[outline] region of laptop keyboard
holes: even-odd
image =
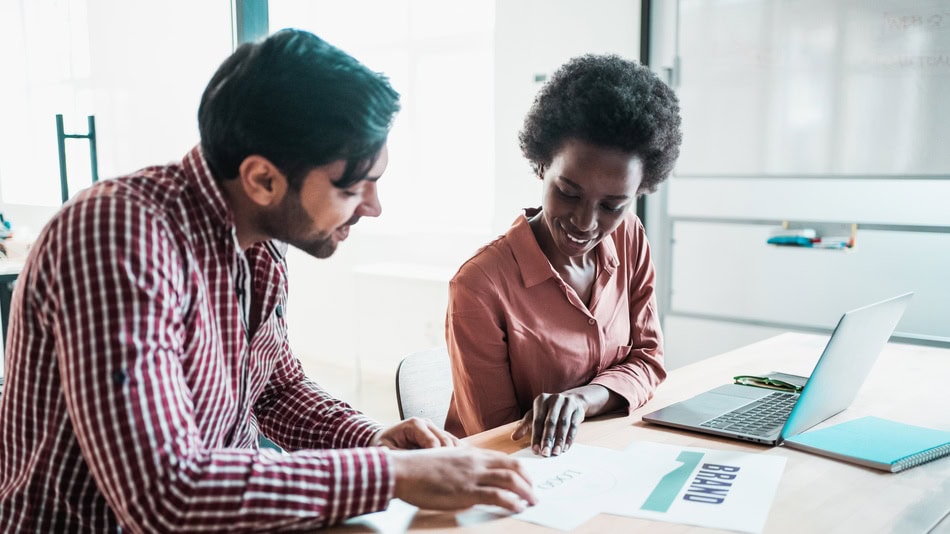
[[[784,392],[774,392],[763,398],[701,424],[702,427],[760,436],[768,436],[784,425],[798,398],[796,394]]]

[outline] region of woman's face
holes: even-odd
[[[549,166],[542,169],[543,190],[541,218],[553,242],[564,259],[584,257],[619,226],[628,210],[634,206],[638,190],[643,177],[643,166],[639,157],[614,148],[607,148],[576,140],[569,140],[554,156]]]

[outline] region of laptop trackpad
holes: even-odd
[[[666,421],[690,425],[697,425],[768,395],[770,391],[752,387],[732,384],[727,384],[689,399],[659,410],[643,417],[646,421]]]

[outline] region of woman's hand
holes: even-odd
[[[534,399],[533,408],[527,412],[512,434],[512,439],[519,440],[531,431],[531,446],[534,453],[543,456],[556,456],[566,451],[572,446],[579,427],[587,412],[587,404],[582,395],[569,392],[551,394],[543,393]]]
[[[572,446],[579,427],[586,417],[591,417],[620,409],[626,405],[626,401],[616,393],[599,384],[590,384],[554,394],[543,393],[534,399],[533,407],[519,423],[510,438],[518,441],[530,432],[532,436],[531,441],[532,451],[543,456],[556,456],[568,450]]]

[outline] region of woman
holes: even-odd
[[[561,454],[571,446],[580,423],[586,418],[618,410],[633,410],[647,401],[666,376],[654,288],[655,274],[643,226],[634,212],[637,196],[653,191],[670,174],[678,155],[681,138],[678,101],[672,90],[645,67],[616,56],[585,55],[563,65],[537,95],[520,134],[521,150],[544,185],[540,208],[524,210],[507,233],[480,250],[462,266],[450,283],[446,330],[455,388],[445,429],[461,437],[520,419],[511,438],[520,439],[530,432],[533,452],[545,456]]]

